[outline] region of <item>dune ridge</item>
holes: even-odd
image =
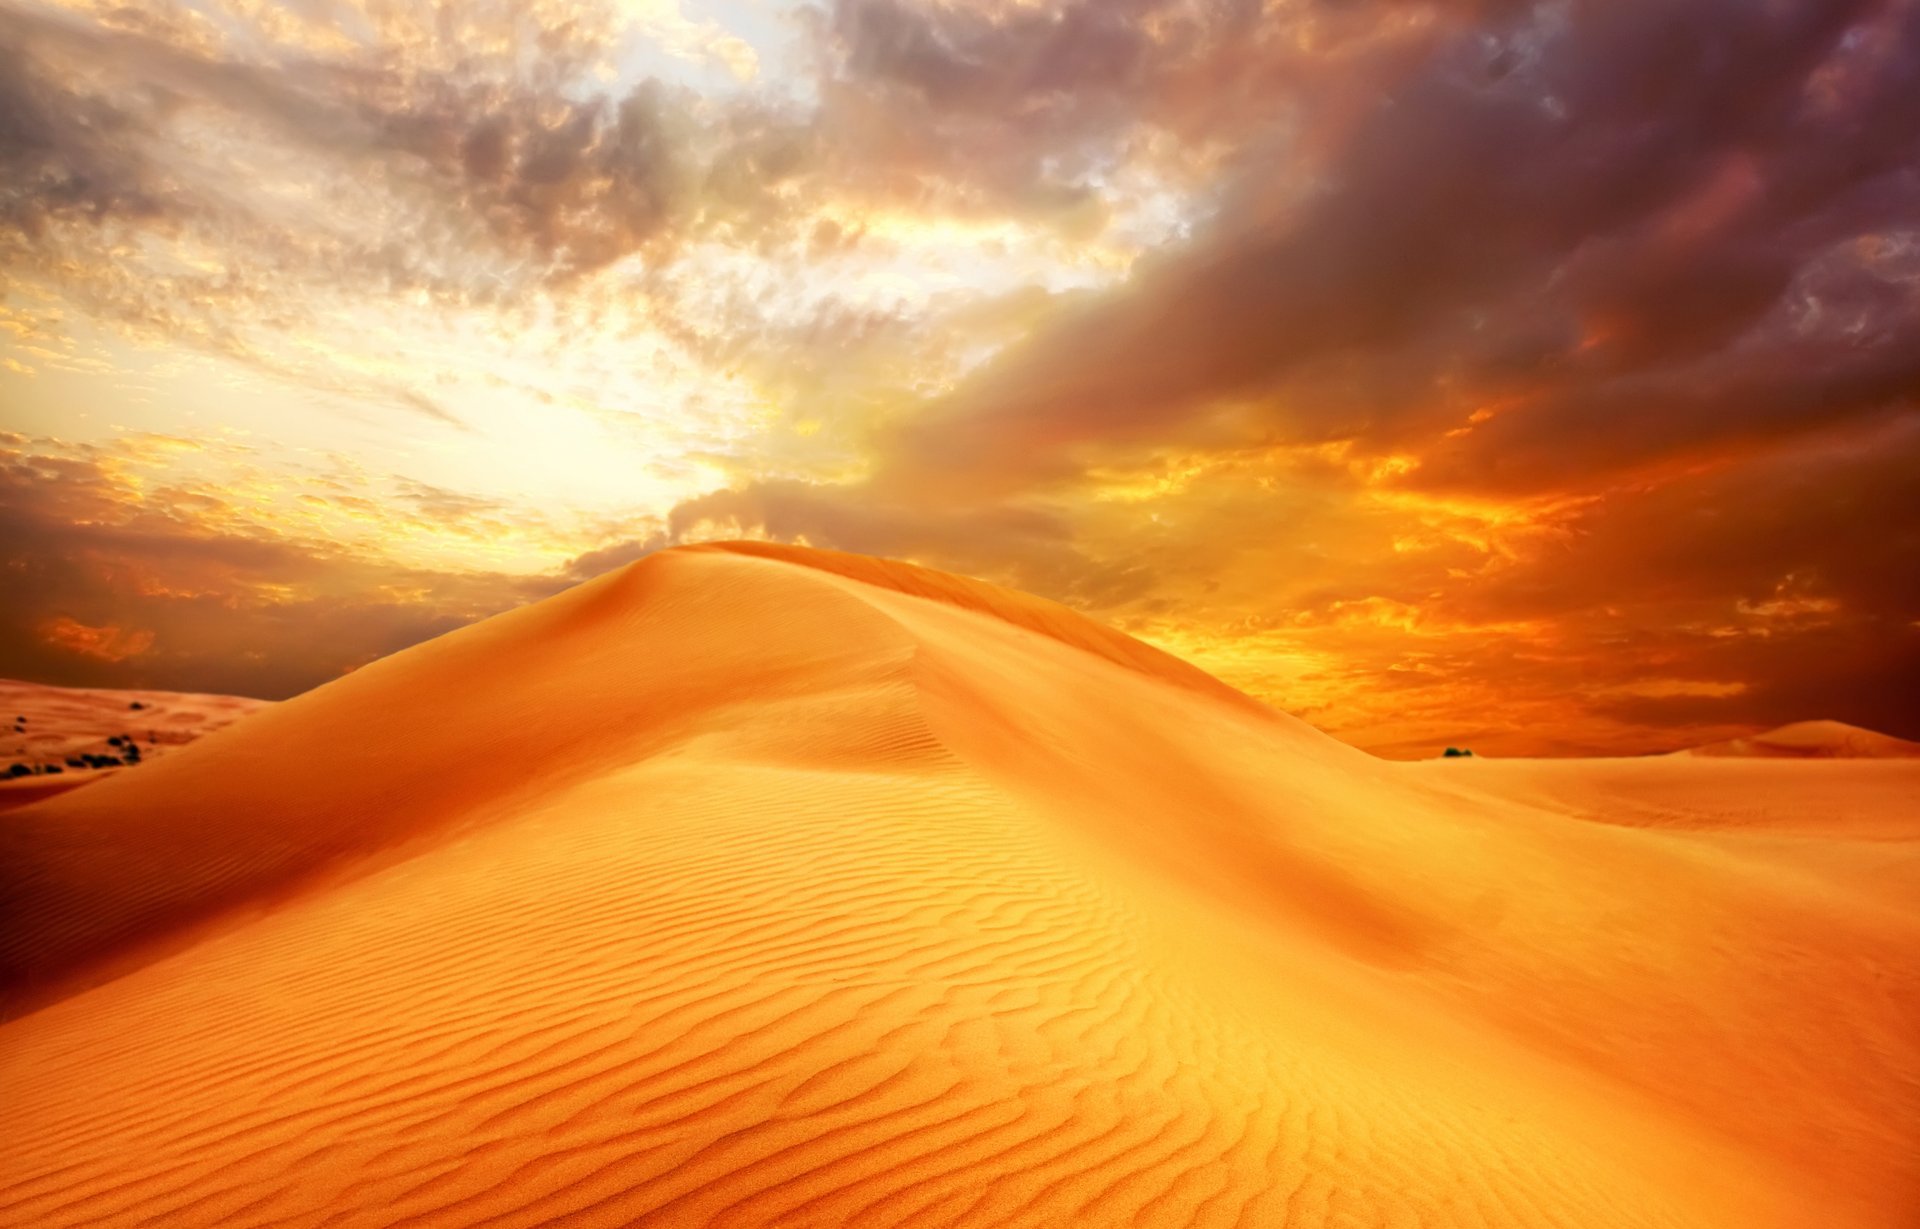
[[[903,561],[763,541],[743,540],[706,543],[682,549],[719,551],[782,561],[870,584],[876,587],[994,616],[1007,623],[1081,649],[1119,665],[1257,713],[1270,714],[1268,707],[1190,664],[1130,636],[1090,620],[1055,602]]]
[[[13,1123],[0,1142],[0,1225],[1127,1225],[1896,1226],[1920,1211],[1920,982],[1917,833],[1888,818],[1871,840],[1811,827],[1596,823],[1490,765],[1398,765],[1372,759],[1059,607],[916,568],[760,545],[678,549],[385,660],[114,779],[1,816],[0,1091]],[[317,741],[337,750],[331,765],[299,756]]]

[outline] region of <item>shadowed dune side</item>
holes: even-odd
[[[12,920],[4,949],[16,1017],[0,1026],[0,1093],[14,1121],[0,1143],[0,1225],[957,1225],[1902,1226],[1920,1209],[1912,1140],[1920,1129],[1920,878],[1910,838],[1654,830],[1575,819],[1539,790],[1374,760],[1247,700],[1228,698],[1058,608],[928,572],[798,551],[669,551],[546,602],[402,653],[131,774],[3,818]],[[344,767],[302,761],[311,738],[350,750]]]

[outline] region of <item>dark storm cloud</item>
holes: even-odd
[[[1035,336],[891,442],[904,468],[951,473],[957,463],[992,480],[1026,467],[1038,478],[1083,447],[1196,437],[1211,407],[1230,397],[1259,405],[1240,430],[1253,437],[1342,438],[1422,445],[1462,418],[1475,392],[1525,390],[1539,401],[1452,447],[1445,480],[1471,483],[1534,418],[1545,448],[1564,431],[1574,451],[1597,418],[1622,464],[1722,436],[1756,386],[1778,376],[1749,334],[1768,328],[1812,361],[1760,411],[1782,431],[1812,427],[1911,391],[1912,281],[1880,291],[1881,271],[1848,267],[1848,248],[1919,220],[1920,10],[1871,0],[1765,5],[1719,0],[1679,3],[1551,4],[1458,30],[1411,63],[1374,64],[1377,101],[1347,132],[1334,134],[1307,190],[1274,193],[1303,170],[1292,162],[1247,168],[1209,232],[1092,307]],[[1379,364],[1384,383],[1353,371]]]

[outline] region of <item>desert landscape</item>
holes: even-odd
[[[0,719],[10,722],[0,746],[0,810],[60,793],[118,770],[155,760],[261,707],[266,702],[242,697],[141,690],[66,688],[0,678]]]
[[[0,1229],[1920,1229],[1920,0],[0,0]]]
[[[1910,1227],[1920,1209],[1920,760],[1675,756],[1612,760],[1381,760],[1346,746],[1166,655],[1050,603],[904,563],[745,542],[662,551],[549,599],[426,642],[133,767],[2,815],[0,1224],[12,1225],[1398,1226]]]

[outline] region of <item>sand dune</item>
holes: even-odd
[[[1920,1216],[1920,763],[1885,762],[1834,823],[1819,787],[1781,795],[1782,771],[1847,767],[1663,760],[1677,787],[1610,779],[1604,766],[1380,762],[1261,707],[1179,662],[1045,603],[916,569],[793,549],[677,549],[380,662],[133,771],[2,816],[0,1225],[1499,1226],[1912,1226]]]
[[[1837,721],[1818,720],[1793,723],[1760,734],[1703,745],[1677,753],[1683,755],[1716,757],[1827,759],[1885,759],[1920,758],[1920,744]]]
[[[0,776],[0,810],[38,800],[120,771],[128,761],[150,762],[263,706],[267,702],[240,697],[148,690],[64,688],[0,678],[0,774],[17,764],[26,774]]]

